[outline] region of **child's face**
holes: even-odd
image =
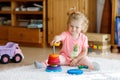
[[[82,21],[78,20],[80,21],[76,20],[73,20],[69,23],[68,28],[69,32],[74,36],[75,35],[79,35],[79,34],[81,31],[82,25],[81,27]]]

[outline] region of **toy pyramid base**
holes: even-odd
[[[61,66],[59,65],[55,67],[51,66],[47,66],[46,71],[47,72],[61,72],[62,70]]]

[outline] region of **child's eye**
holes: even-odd
[[[80,27],[75,27],[78,29]]]
[[[75,26],[71,25],[69,26],[73,27]]]

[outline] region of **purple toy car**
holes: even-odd
[[[13,42],[9,42],[4,46],[0,46],[0,59],[1,63],[5,64],[9,63],[10,60],[16,63],[17,63],[21,62],[24,57],[21,50],[18,45],[18,44]]]

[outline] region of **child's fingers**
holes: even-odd
[[[54,42],[54,40],[49,44],[52,46],[53,46]]]
[[[55,43],[57,43],[56,40],[53,40],[50,44],[51,46],[55,46]]]

